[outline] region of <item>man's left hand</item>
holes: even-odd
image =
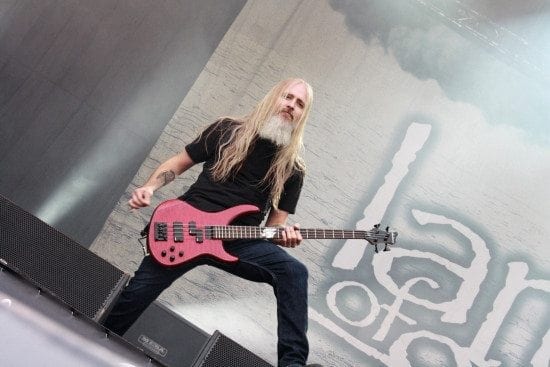
[[[299,245],[303,239],[301,234],[299,230],[300,225],[297,223],[292,226],[285,226],[283,232],[281,230],[282,238],[274,241],[278,244],[283,247],[288,247],[293,248]]]

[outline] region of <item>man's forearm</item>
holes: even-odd
[[[175,180],[176,177],[185,171],[194,164],[194,163],[185,151],[175,156],[174,156],[163,163],[156,169],[143,186],[151,187],[154,191],[155,190],[164,186]]]
[[[274,226],[272,227],[281,226],[286,226],[286,224],[288,217],[288,213],[285,211],[278,209],[272,208],[270,212],[266,221],[266,226]]]
[[[151,186],[155,190],[166,185],[175,180],[176,175],[174,171],[172,170],[162,170],[159,172],[157,172],[158,170],[153,173],[153,174],[149,179],[144,186]]]

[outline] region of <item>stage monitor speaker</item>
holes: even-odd
[[[155,359],[170,367],[190,367],[209,339],[210,335],[186,320],[160,303],[154,301],[124,335],[124,339],[146,352]]]
[[[129,276],[106,261],[71,239],[0,195],[0,263],[29,281],[37,287],[58,299],[77,312],[100,323],[105,317],[128,280]]]
[[[273,366],[231,339],[216,330],[193,364],[192,367],[272,367]]]

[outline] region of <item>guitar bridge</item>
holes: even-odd
[[[158,222],[154,224],[154,237],[156,241],[167,241],[168,235],[167,227],[167,223],[162,222]]]

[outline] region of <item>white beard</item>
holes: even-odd
[[[279,146],[287,146],[290,142],[292,133],[294,129],[294,126],[292,122],[286,121],[281,117],[279,115],[275,115],[270,118],[262,127],[259,132],[259,136],[266,139],[270,140]]]

